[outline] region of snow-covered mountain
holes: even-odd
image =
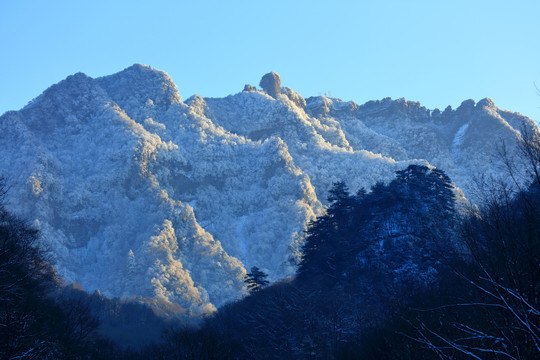
[[[51,87],[21,110],[8,112],[0,117],[0,173],[11,187],[6,201],[14,213],[33,220],[59,274],[68,280],[80,282],[89,292],[98,289],[106,296],[149,296],[165,302],[177,302],[192,315],[203,314],[243,294],[245,270],[257,265],[274,280],[293,274],[307,223],[323,211],[327,192],[334,181],[344,180],[352,191],[394,178],[394,172],[412,163],[427,163],[445,170],[467,197],[474,199],[473,178],[500,174],[503,164],[497,157],[498,146],[503,140],[513,152],[522,127],[537,127],[533,121],[517,113],[499,110],[490,99],[464,101],[457,110],[431,111],[407,99],[372,101],[363,105],[325,97],[303,98],[291,89],[281,86],[280,76],[273,72],[262,77],[261,90],[249,85],[238,94],[222,98],[205,98],[195,95],[182,103],[175,84],[165,72],[136,64],[116,74],[96,79],[78,73]]]

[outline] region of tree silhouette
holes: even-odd
[[[248,290],[252,293],[259,291],[270,283],[266,279],[268,275],[261,271],[258,267],[255,266],[251,268],[251,273],[246,274],[244,281],[247,285]]]

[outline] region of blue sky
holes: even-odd
[[[457,0],[451,1],[278,1],[110,1],[1,0],[0,6],[0,113],[20,108],[51,85],[78,71],[97,77],[114,73],[136,63],[142,63],[165,71],[172,77],[184,99],[194,94],[210,97],[221,97],[241,91],[246,83],[257,85],[264,72],[275,71],[281,75],[283,86],[291,87],[305,97],[327,93],[333,96],[362,103],[374,99],[403,97],[420,102],[429,108],[457,107],[465,99],[492,98],[498,107],[519,112],[540,121],[540,99],[533,83],[540,87],[540,1]]]

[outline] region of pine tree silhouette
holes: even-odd
[[[247,285],[248,290],[252,293],[259,291],[270,283],[266,279],[268,275],[261,271],[258,267],[255,266],[251,268],[251,273],[246,274],[244,281]]]

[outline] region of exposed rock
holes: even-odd
[[[246,84],[244,87],[243,92],[256,92],[258,91],[257,87],[255,87],[249,84]]]
[[[469,113],[473,111],[475,107],[475,101],[471,99],[469,99],[464,101],[463,101],[460,106],[456,109],[457,112],[461,114]]]
[[[277,98],[277,95],[280,94],[280,90],[281,82],[280,75],[275,72],[271,72],[266,74],[261,78],[260,84],[259,84],[261,87],[266,93],[274,98]]]

